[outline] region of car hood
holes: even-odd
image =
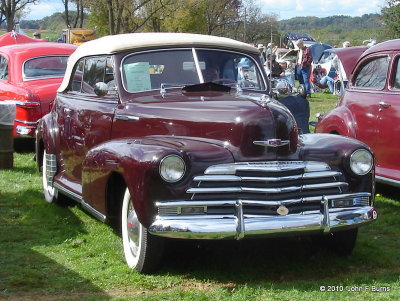
[[[257,160],[275,160],[281,156],[285,156],[296,151],[298,140],[298,132],[296,123],[293,117],[286,107],[262,94],[244,95],[233,90],[229,92],[206,91],[200,92],[168,92],[163,95],[146,93],[127,103],[123,109],[115,112],[122,121],[125,117],[120,115],[134,115],[137,120],[134,126],[142,132],[138,136],[147,136],[160,135],[205,141],[229,149],[236,161]],[[127,133],[123,133],[126,129],[124,124],[116,122],[112,130],[123,136],[132,134],[132,129]]]

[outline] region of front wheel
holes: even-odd
[[[132,199],[127,187],[123,198],[121,218],[121,227],[123,247],[126,261],[129,267],[135,269],[140,273],[147,274],[157,269],[162,257],[164,246],[164,241],[162,238],[151,235],[148,231],[139,221],[135,210],[133,206]]]

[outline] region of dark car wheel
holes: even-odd
[[[123,199],[121,221],[121,227],[123,246],[126,261],[129,267],[136,269],[140,273],[147,274],[157,269],[162,257],[164,246],[164,241],[162,238],[154,236],[148,233],[148,230],[139,221],[135,210],[132,203],[132,199],[129,191],[127,187]]]
[[[356,238],[357,240],[358,228],[342,231],[332,233],[325,236],[314,237],[316,242],[323,247],[328,249],[340,256],[347,256],[351,255],[353,250],[355,246]]]

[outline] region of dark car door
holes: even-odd
[[[375,150],[379,132],[378,125],[379,112],[380,108],[380,103],[385,93],[385,88],[388,70],[389,60],[389,55],[382,55],[365,58],[356,68],[350,87],[346,91],[343,97],[343,104],[347,106],[352,115],[357,139],[362,141],[367,144]]]
[[[96,95],[95,90],[95,85],[100,82],[112,84],[113,80],[112,63],[110,58],[104,57],[91,57],[80,60],[77,65],[70,88],[66,93],[58,93],[56,104],[57,122],[59,130],[59,137],[60,153],[63,169],[63,176],[66,183],[71,183],[71,189],[74,190],[80,189],[82,168],[82,163],[88,151],[95,146],[109,139],[110,139],[111,127],[115,109],[118,103],[118,99],[116,94],[112,87],[108,94],[101,96]],[[73,183],[78,184],[75,189]]]
[[[374,150],[377,159],[376,166],[376,171],[378,176],[382,176],[400,181],[400,162],[399,158],[400,142],[400,89],[400,53],[392,59],[389,87],[387,93],[383,94],[379,102],[378,117],[378,138]]]

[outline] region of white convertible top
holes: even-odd
[[[131,49],[154,47],[186,46],[190,47],[197,46],[215,47],[233,49],[259,54],[259,50],[255,47],[248,44],[227,38],[207,35],[180,33],[132,33],[128,34],[112,35],[89,41],[79,46],[76,50],[69,58],[65,75],[58,92],[63,92],[67,88],[72,74],[73,68],[80,59],[86,56],[100,55],[117,53]]]

